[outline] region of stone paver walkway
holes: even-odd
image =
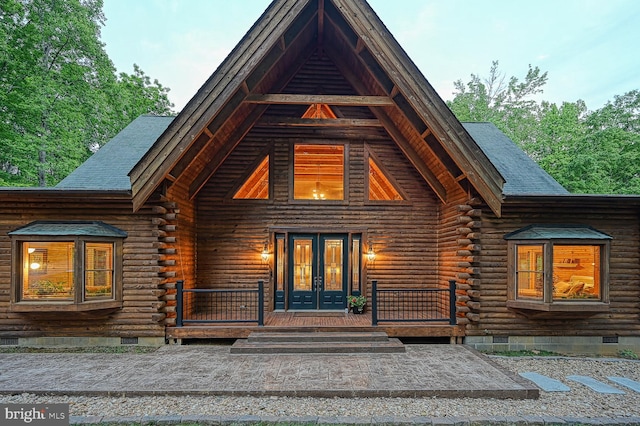
[[[13,393],[105,395],[201,394],[220,395],[343,397],[476,397],[521,399],[538,397],[540,391],[533,383],[503,369],[473,350],[463,345],[408,345],[406,353],[392,354],[348,354],[248,355],[230,354],[228,346],[177,346],[167,345],[153,353],[139,354],[75,353],[32,353],[0,354],[0,393]]]

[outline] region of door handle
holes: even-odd
[[[317,276],[315,277],[314,278],[314,291],[320,291],[322,287],[323,277],[321,276]]]

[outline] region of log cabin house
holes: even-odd
[[[380,330],[397,337],[444,338],[482,348],[536,348],[599,354],[640,347],[640,197],[569,194],[491,123],[460,123],[364,0],[275,0],[177,117],[140,116],[55,188],[4,188],[0,190],[0,339],[1,345],[160,344],[187,339],[244,338],[253,330]],[[364,315],[345,314],[349,295],[364,295],[368,299]]]

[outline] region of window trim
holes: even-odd
[[[350,144],[343,141],[333,140],[302,139],[294,140],[289,146],[289,186],[288,191],[290,204],[305,205],[349,205],[349,179],[350,151]],[[295,199],[295,147],[298,145],[339,145],[343,147],[343,199]]]
[[[108,232],[110,227],[116,231],[106,236],[102,236],[79,233],[75,235],[64,235],[60,234],[50,235],[40,232],[29,233],[28,225],[10,233],[12,254],[11,275],[10,310],[14,312],[76,312],[122,308],[123,298],[123,241],[126,233],[104,224],[92,222],[77,222],[80,228],[83,224],[104,225]],[[74,257],[75,261],[73,269],[74,278],[73,299],[69,300],[58,301],[54,300],[22,300],[23,272],[23,244],[31,242],[73,242]],[[108,243],[113,245],[113,297],[108,299],[85,300],[85,291],[86,269],[84,268],[87,243]],[[65,225],[73,225],[73,222],[64,222]],[[42,221],[33,224],[42,225]]]
[[[395,178],[384,165],[368,144],[365,144],[364,156],[365,178],[364,201],[366,205],[390,205],[411,204],[410,200],[405,191],[401,187]],[[385,200],[378,200],[369,198],[370,188],[370,163],[371,161],[378,167],[386,179],[397,193],[400,195],[401,199]]]
[[[557,318],[557,313],[563,313],[573,316],[588,316],[609,310],[609,276],[610,238],[597,239],[547,238],[545,239],[508,239],[508,254],[507,307],[521,312],[526,315],[526,311],[534,311],[533,316],[543,318],[545,312],[551,317]],[[564,245],[587,246],[600,246],[600,298],[591,300],[587,299],[568,299],[558,300],[553,298],[553,255],[554,247]],[[519,299],[517,295],[517,247],[523,245],[537,245],[543,247],[543,300]]]
[[[231,190],[226,194],[225,199],[235,202],[252,203],[273,203],[274,185],[274,159],[275,153],[273,145],[269,144],[265,149],[261,151],[259,155],[250,166],[234,184]],[[267,189],[268,193],[266,198],[237,198],[236,195],[245,184],[250,177],[255,173],[260,165],[266,158],[268,162],[268,187]]]

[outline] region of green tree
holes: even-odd
[[[589,131],[579,147],[583,156],[586,152],[593,161],[590,176],[591,185],[587,185],[588,190],[594,188],[601,193],[632,194],[640,194],[640,90],[633,90],[622,95],[615,96],[613,102],[609,101],[604,107],[589,114],[584,121]],[[578,192],[588,192],[582,189]]]
[[[498,62],[494,61],[488,78],[484,79],[472,73],[470,83],[464,84],[459,79],[455,85],[454,99],[447,104],[461,121],[488,121],[493,123],[525,150],[527,154],[569,191],[577,193],[626,194],[640,194],[640,91],[635,90],[618,97],[598,110],[589,113],[585,103],[580,100],[574,103],[566,102],[559,106],[545,101],[537,102],[531,96],[541,93],[548,74],[531,67],[522,82],[513,76],[508,80],[498,71]]]
[[[104,22],[101,0],[5,0],[0,5],[0,185],[47,186],[55,184],[79,165],[98,147],[107,141],[139,114],[149,112],[170,114],[172,105],[168,101],[167,90],[157,83],[152,85],[141,70],[136,68],[134,77],[123,74],[118,78],[100,40],[100,30]],[[141,89],[128,83],[130,78],[142,78],[142,86],[146,91],[144,101],[133,101]]]
[[[515,77],[506,78],[504,74],[499,71],[499,61],[493,61],[488,77],[484,79],[472,73],[470,81],[465,85],[460,79],[454,83],[454,99],[446,103],[459,120],[480,122],[484,121],[493,123],[513,140],[524,146],[535,139],[539,106],[532,97],[542,92],[542,88],[547,80],[547,72],[542,73],[538,67],[529,67],[527,73],[522,81]]]

